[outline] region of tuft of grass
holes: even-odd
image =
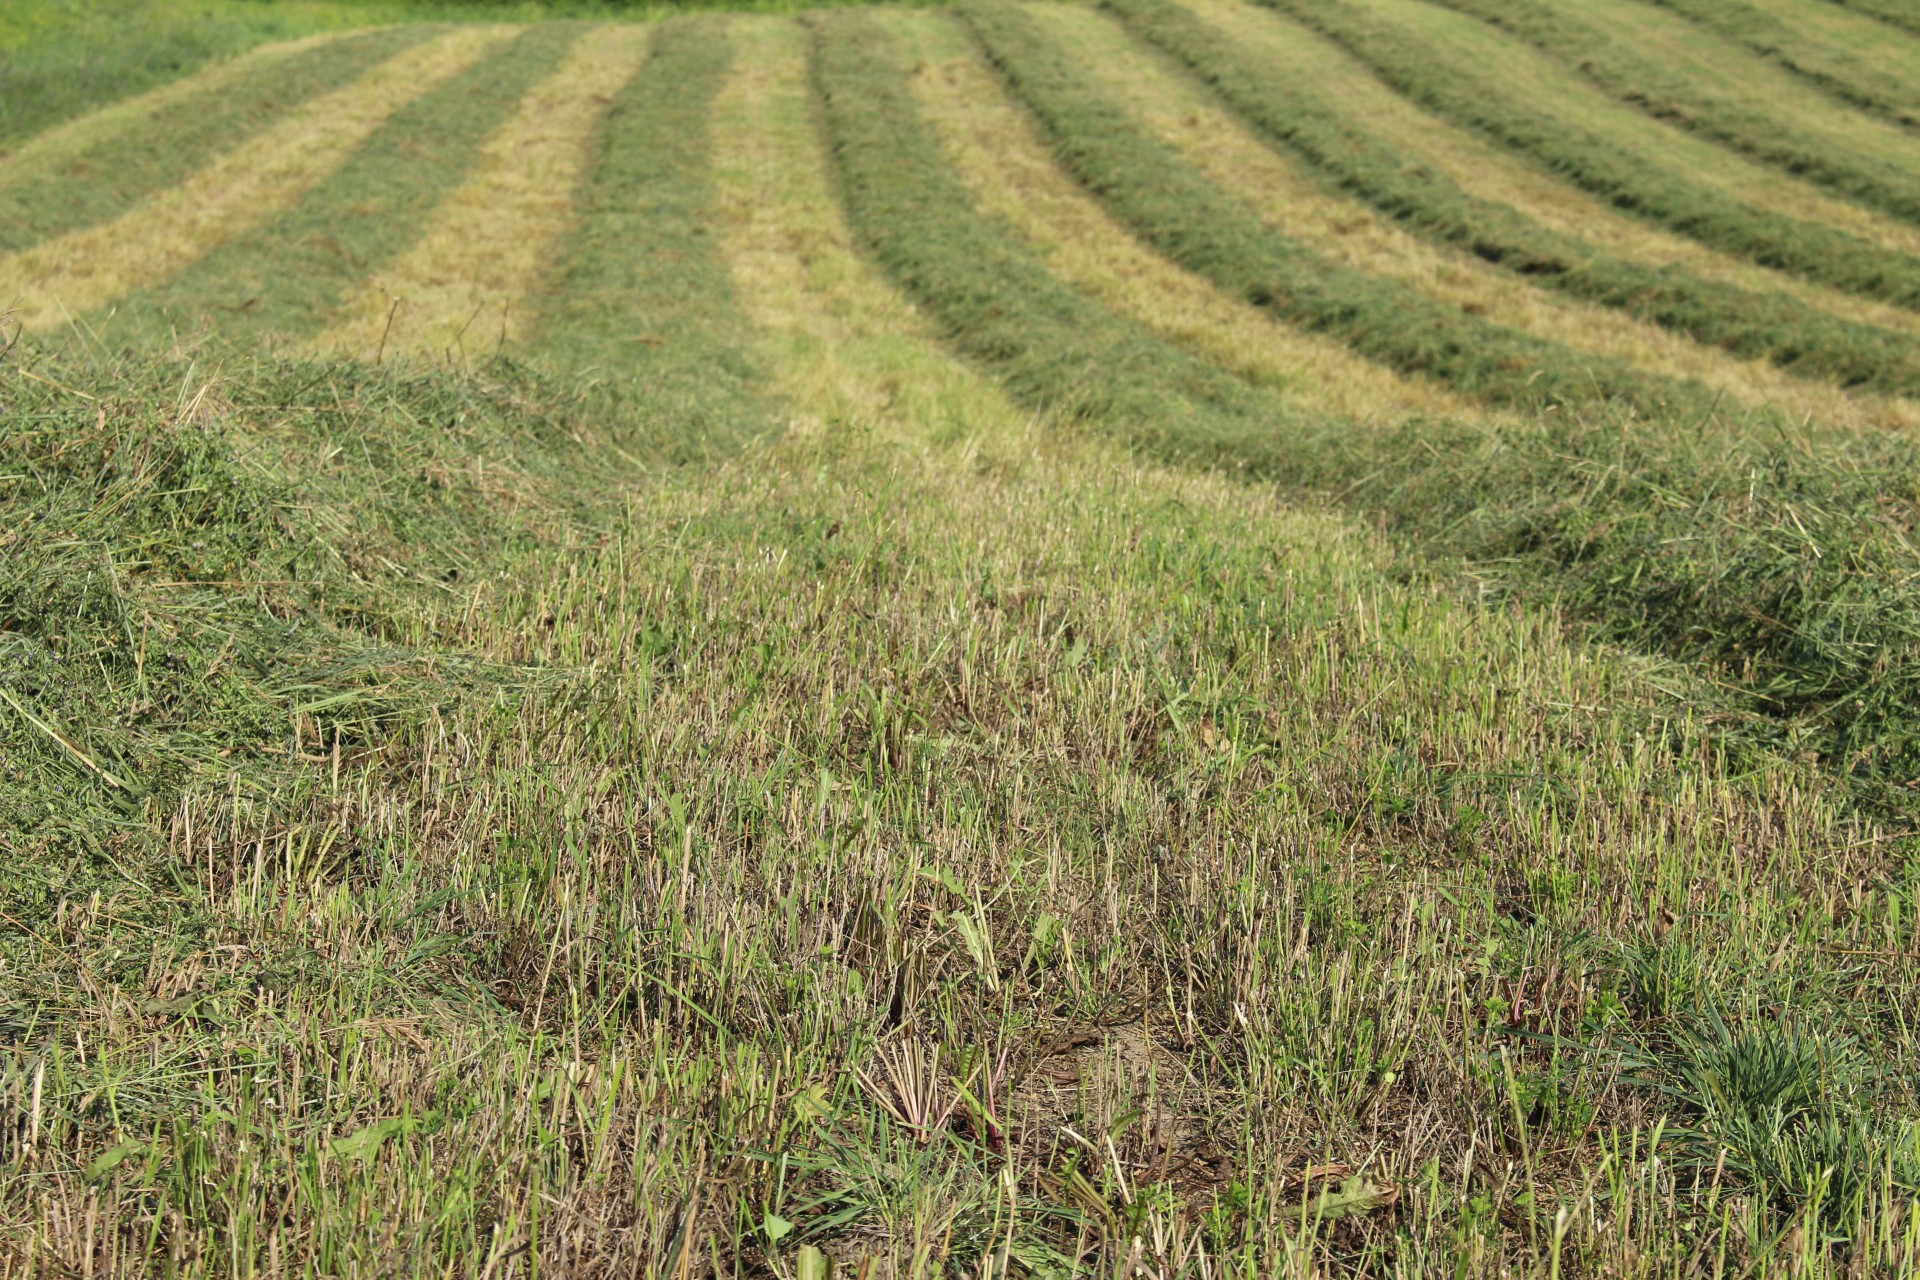
[[[1205,179],[1076,71],[1033,20],[1011,5],[970,5],[963,9],[998,68],[1045,127],[1063,164],[1151,244],[1180,263],[1281,318],[1338,337],[1369,357],[1406,372],[1425,374],[1495,404],[1543,406],[1619,399],[1649,414],[1708,402],[1704,389],[1642,373],[1618,361],[1585,355],[1434,303],[1412,290],[1328,262],[1265,224],[1251,208]]]
[[[1329,182],[1433,241],[1456,246],[1526,277],[1535,284],[1620,310],[1746,358],[1762,358],[1797,374],[1900,394],[1920,391],[1920,342],[1909,334],[1843,321],[1781,293],[1758,293],[1700,278],[1678,267],[1657,267],[1610,255],[1572,235],[1556,232],[1507,205],[1476,197],[1319,98],[1308,84],[1277,81],[1254,55],[1170,0],[1110,0],[1106,7],[1122,16],[1133,30],[1195,71],[1230,107],[1272,140],[1306,159]]]
[[[1340,0],[1258,0],[1292,16],[1347,49],[1401,93],[1441,115],[1483,133],[1606,202],[1712,247],[1841,290],[1920,310],[1920,259],[1823,224],[1766,210],[1721,193],[1543,109],[1540,103],[1513,100],[1486,74],[1410,37],[1393,25]]]

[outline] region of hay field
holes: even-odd
[[[663,14],[581,6],[21,0],[0,38],[0,1276],[1840,1277],[1920,1275],[1920,89],[1920,27],[1895,0],[1027,0]]]

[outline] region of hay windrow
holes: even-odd
[[[916,13],[887,19],[923,60],[911,81],[915,97],[948,158],[982,208],[1016,228],[1055,273],[1163,338],[1254,383],[1281,391],[1302,409],[1379,422],[1415,413],[1473,414],[1473,402],[1427,380],[1407,378],[1355,355],[1337,341],[1277,322],[1143,245],[1060,168],[1024,117],[948,18]]]
[[[1508,205],[1556,232],[1579,237],[1624,258],[1655,266],[1678,265],[1710,281],[1749,290],[1787,293],[1810,306],[1854,322],[1920,333],[1920,314],[1812,282],[1709,247],[1670,230],[1626,214],[1486,139],[1394,92],[1343,47],[1276,10],[1233,0],[1179,0],[1180,6],[1233,40],[1249,61],[1264,66],[1273,77],[1305,85],[1357,121],[1472,194]]]
[[[524,99],[516,115],[487,142],[478,171],[437,206],[432,223],[412,249],[371,281],[344,317],[314,342],[316,349],[366,357],[381,351],[472,354],[514,345],[533,313],[532,299],[576,215],[575,198],[593,156],[593,144],[608,105],[644,62],[651,34],[647,27],[618,23],[587,32],[559,68]]]
[[[47,331],[178,273],[213,250],[289,208],[344,160],[399,107],[477,63],[512,34],[511,28],[477,27],[459,30],[397,55],[356,83],[325,96],[147,204],[107,224],[69,235],[0,261],[0,297],[18,299],[18,321],[27,331]]]
[[[930,465],[970,466],[983,449],[996,453],[1035,446],[1034,417],[1012,404],[999,386],[946,351],[926,318],[859,254],[829,185],[826,154],[810,117],[805,33],[790,22],[744,19],[735,22],[736,66],[715,103],[716,208],[722,223],[724,251],[742,307],[778,353],[778,387],[796,414],[788,433],[833,439],[873,430]],[[968,443],[958,450],[929,447],[957,440]]]
[[[1063,6],[1035,6],[1027,10],[1106,94],[1223,190],[1243,196],[1269,224],[1346,267],[1401,284],[1435,302],[1558,345],[1674,380],[1695,380],[1750,407],[1773,407],[1794,418],[1854,424],[1920,425],[1920,405],[1894,396],[1853,397],[1832,386],[1793,377],[1761,358],[1743,359],[1612,308],[1571,298],[1484,262],[1464,250],[1430,244],[1354,197],[1330,192],[1297,161],[1279,155],[1238,118],[1217,106],[1179,75],[1133,45],[1111,22],[1089,11]]]

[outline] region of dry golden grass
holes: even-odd
[[[174,274],[229,239],[285,209],[334,168],[398,107],[474,63],[511,33],[511,27],[468,27],[397,55],[355,83],[317,99],[169,191],[110,222],[52,240],[0,261],[0,299],[18,299],[18,322],[29,331],[44,331]]]
[[[942,349],[928,321],[875,267],[859,256],[828,180],[826,156],[811,118],[804,31],[788,19],[744,18],[735,21],[735,69],[715,108],[714,157],[722,243],[740,302],[774,349],[774,367],[784,399],[798,411],[791,430],[797,436],[864,431],[916,451],[924,465],[972,466],[982,454],[1025,449],[1034,438],[1032,417],[1013,404],[998,385]]]
[[[923,63],[912,82],[920,106],[959,175],[982,207],[1015,227],[1057,275],[1162,337],[1259,385],[1277,388],[1309,410],[1369,421],[1396,420],[1411,414],[1472,414],[1470,405],[1434,382],[1407,379],[1355,355],[1339,343],[1282,325],[1147,249],[1058,167],[1024,115],[1014,106],[961,30],[944,14],[900,10],[881,15]]]
[[[1304,86],[1407,154],[1421,159],[1473,195],[1512,206],[1550,228],[1581,238],[1622,258],[1681,267],[1701,277],[1749,290],[1782,292],[1848,320],[1920,333],[1920,316],[1900,308],[1856,297],[1759,266],[1616,211],[1583,192],[1398,95],[1338,45],[1279,12],[1234,0],[1184,0],[1185,6],[1272,66],[1276,79]]]
[[[1028,10],[1088,71],[1098,84],[1217,183],[1249,200],[1267,222],[1317,252],[1354,269],[1395,280],[1447,305],[1582,351],[1609,356],[1669,377],[1697,379],[1745,405],[1771,405],[1793,415],[1836,424],[1909,428],[1920,426],[1920,404],[1892,398],[1852,396],[1835,388],[1792,378],[1763,361],[1743,361],[1617,311],[1564,299],[1461,253],[1430,245],[1378,216],[1357,200],[1334,194],[1270,148],[1236,117],[1221,109],[1197,83],[1139,48],[1116,23],[1093,11],[1065,5],[1029,5]]]
[[[448,353],[464,345],[467,335],[485,335],[487,346],[512,342],[530,308],[519,304],[536,288],[552,260],[552,251],[573,220],[577,185],[591,161],[596,129],[612,98],[643,64],[651,37],[650,27],[622,24],[599,28],[583,37],[557,70],[525,97],[514,117],[488,141],[476,172],[438,207],[425,234],[408,253],[372,279],[335,325],[314,341],[315,349],[359,356],[385,351]]]
[[[0,150],[0,185],[7,182],[11,174],[25,167],[41,165],[106,139],[149,116],[189,98],[204,95],[212,99],[240,78],[260,67],[282,61],[297,53],[354,33],[347,31],[330,31],[255,48],[230,59],[215,63],[192,74],[64,122],[21,142],[11,150]]]
[[[1474,19],[1419,0],[1351,0],[1356,5],[1397,26],[1429,46],[1472,67],[1486,68],[1502,94],[1518,102],[1550,104],[1551,114],[1665,168],[1752,205],[1784,215],[1827,224],[1902,252],[1920,253],[1920,230],[1820,192],[1816,187],[1670,126],[1615,100],[1546,55]]]

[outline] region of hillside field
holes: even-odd
[[[0,7],[0,1277],[1246,1277],[1909,1277],[1920,1272],[1920,15],[1906,0],[1007,0],[694,10],[333,0],[22,0]]]

